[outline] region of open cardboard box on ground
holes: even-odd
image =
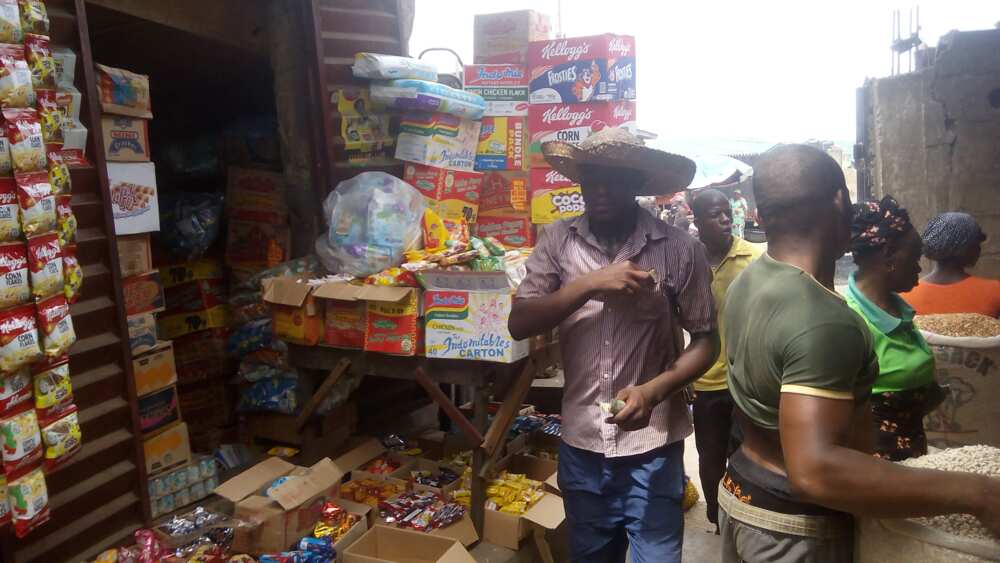
[[[410,469],[411,486],[414,491],[428,491],[436,493],[447,499],[451,500],[453,491],[460,487],[461,479],[461,472],[445,464],[427,459],[422,458],[418,458]],[[412,472],[424,471],[428,471],[434,476],[439,476],[444,468],[457,473],[457,479],[440,487],[436,487],[427,485],[420,484],[412,480]]]
[[[415,531],[431,536],[445,538],[458,541],[462,545],[466,547],[471,546],[480,540],[468,511],[461,519],[453,524],[443,528],[438,528],[428,532]],[[394,523],[387,523],[383,517],[379,516],[374,525],[377,527],[386,527],[396,529],[400,528]]]
[[[314,286],[312,297],[323,301],[336,303],[338,316],[334,319],[328,319],[325,327],[324,344],[342,348],[354,348],[363,347],[367,351],[379,352],[394,355],[412,356],[418,353],[421,338],[420,307],[420,290],[416,288],[361,285],[342,282],[330,282]],[[364,308],[353,308],[352,303],[365,303]]]
[[[518,516],[489,509],[485,511],[484,540],[516,551],[519,547],[520,541],[530,534],[532,525],[537,525],[546,530],[554,530],[560,526],[566,518],[562,498],[550,492],[547,493],[522,515]],[[555,482],[557,465],[555,462],[519,455],[513,455],[502,460],[497,466],[512,473],[523,473],[529,478],[546,483],[550,480]]]
[[[466,549],[456,540],[419,532],[381,526],[376,526],[367,532],[344,552],[344,563],[471,563],[475,561]]]
[[[415,463],[414,458],[387,450],[383,444],[376,439],[371,438],[335,460],[336,465],[350,472],[351,480],[369,479],[378,480],[387,480],[391,478],[406,481],[410,476],[410,472]],[[390,474],[372,473],[366,470],[369,463],[380,457],[398,463],[400,467]]]

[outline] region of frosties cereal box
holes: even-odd
[[[509,333],[507,326],[512,300],[510,291],[492,292],[454,291],[448,290],[430,290],[425,292],[426,337],[426,356],[432,358],[473,360],[506,363],[511,363],[527,356],[529,352],[528,340],[515,341]]]
[[[530,180],[531,188],[531,219],[533,224],[548,224],[563,219],[579,216],[584,212],[585,207],[580,185],[552,169],[537,168],[531,170]]]
[[[524,170],[526,166],[527,128],[527,118],[521,117],[486,117],[482,119],[477,150],[475,168],[480,171],[491,170]]]
[[[481,190],[480,205],[480,215],[518,215],[525,214],[528,210],[530,184],[528,173],[524,172],[502,171],[493,171],[485,174]]]
[[[492,117],[504,116],[515,117],[524,117],[528,115],[529,95],[528,71],[523,65],[501,64],[491,65],[465,65],[464,70],[464,78],[465,90],[480,95],[486,102],[485,116]]]
[[[454,170],[473,171],[480,127],[480,122],[441,113],[409,112],[402,118],[396,144],[395,159]]]
[[[502,63],[523,64],[527,61],[527,47],[530,42],[548,39],[552,32],[549,16],[532,10],[520,10],[507,12],[476,15],[474,19],[474,32],[473,61],[476,64]]]
[[[521,248],[534,246],[535,240],[535,230],[527,213],[523,215],[495,216],[481,216],[476,224],[476,234],[480,237],[493,237],[500,241],[504,246],[512,248]]]
[[[532,104],[577,103],[600,101],[631,100],[636,99],[635,50],[635,41],[633,37],[606,34],[597,36],[559,39],[535,42],[529,44],[529,65],[531,72],[529,87],[529,99]]]
[[[529,163],[531,167],[547,167],[541,151],[541,143],[549,141],[561,141],[578,144],[594,133],[608,127],[623,127],[634,132],[636,124],[636,107],[634,101],[620,101],[607,103],[538,105],[530,105],[528,126],[530,139],[529,148]]]
[[[412,163],[407,163],[404,168],[402,179],[421,192],[430,207],[443,219],[456,222],[463,219],[468,223],[474,223],[478,215],[480,196],[480,190],[484,177],[483,173],[450,170]]]

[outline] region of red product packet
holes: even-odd
[[[36,413],[32,408],[0,420],[0,438],[3,442],[2,454],[3,460],[3,470],[9,480],[14,479],[30,471],[41,461],[43,453],[40,430]]]
[[[56,231],[61,245],[65,246],[75,243],[78,224],[71,205],[72,196],[67,194],[56,196],[56,214],[57,220]]]
[[[38,317],[38,328],[43,352],[47,358],[55,358],[67,353],[76,340],[76,336],[68,303],[63,293],[58,293],[37,303]]]
[[[23,45],[0,43],[0,108],[25,108],[33,106],[35,97],[31,75],[25,56],[25,50]]]
[[[20,240],[22,236],[22,232],[18,199],[17,194],[18,190],[14,178],[6,177],[0,177],[0,241],[7,242]]]
[[[72,244],[62,247],[63,259],[64,287],[64,294],[68,303],[73,304],[78,300],[80,295],[83,281],[83,276],[82,269],[76,256],[76,245]]]
[[[56,83],[56,65],[50,49],[50,41],[48,36],[26,32],[24,41],[25,51],[25,57],[31,74],[33,87],[37,90],[45,88],[55,89]]]
[[[25,366],[12,373],[0,375],[0,418],[5,417],[24,409],[24,405],[29,404],[32,398],[32,387],[29,369]]]
[[[49,182],[52,188],[53,193],[57,195],[68,195],[72,193],[70,168],[63,153],[58,144],[47,144],[46,151],[48,162],[48,170]]]
[[[55,89],[42,89],[36,90],[36,107],[41,128],[42,136],[45,143],[56,143],[61,144],[63,140],[62,128],[65,117],[64,110],[57,104],[57,94]]]
[[[8,479],[8,494],[14,525],[15,536],[22,538],[49,520],[50,513],[48,493],[42,468],[37,468],[22,477],[12,480]]]
[[[43,171],[28,173],[17,173],[15,177],[18,200],[21,216],[21,229],[25,235],[30,236],[52,231],[56,225],[55,200],[53,196],[47,173]]]
[[[0,372],[10,373],[37,361],[43,357],[39,341],[35,315],[35,307],[32,303],[0,312]]]
[[[15,172],[25,172],[44,171],[47,167],[47,162],[41,128],[36,109],[3,109],[3,115],[6,122],[5,133],[9,143]]]
[[[33,295],[38,298],[45,298],[63,292],[64,286],[64,272],[61,247],[56,233],[49,233],[28,239],[28,267],[30,274]]]
[[[44,427],[66,414],[74,407],[73,400],[72,383],[70,377],[68,356],[63,356],[35,364],[31,368],[34,393],[34,404],[40,425]]]
[[[24,244],[20,242],[0,244],[0,309],[23,304],[31,301],[31,293],[29,281],[27,250]]]

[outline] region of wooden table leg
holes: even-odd
[[[414,373],[414,378],[425,390],[432,399],[436,403],[442,408],[449,417],[466,435],[473,444],[481,444],[483,441],[482,429],[485,425],[478,428],[471,423],[441,390],[438,384],[433,381],[427,376],[422,367],[417,367]]]
[[[296,423],[297,429],[301,431],[312,415],[320,406],[333,387],[347,371],[351,364],[350,360],[346,358],[341,358],[336,365],[329,373],[315,393],[311,396],[298,417]]]
[[[509,430],[519,411],[529,391],[536,372],[533,360],[528,360],[517,379],[511,387],[485,435],[482,447],[489,458],[494,458],[499,449],[504,443]]]
[[[477,447],[473,449],[472,469],[470,478],[471,510],[472,520],[477,533],[482,540],[484,528],[486,493],[486,481],[482,474],[482,470],[487,457],[482,447]],[[475,387],[473,399],[473,422],[477,429],[485,430],[488,420],[488,389],[481,387]]]

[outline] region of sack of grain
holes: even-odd
[[[950,386],[950,393],[943,403],[924,420],[929,444],[943,448],[974,444],[1000,445],[1000,417],[996,416],[996,406],[1000,400],[1000,321],[983,315],[967,314],[917,316],[915,321],[935,354],[937,383]]]

